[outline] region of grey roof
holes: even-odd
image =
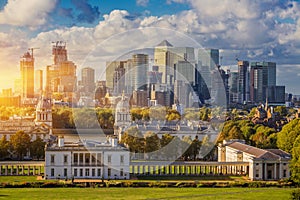
[[[158,46],[166,46],[173,47],[173,45],[166,40],[163,40],[162,42],[157,45]]]
[[[249,154],[255,157],[255,158],[262,159],[276,160],[282,158],[287,158],[289,157],[284,157],[288,155],[287,153],[283,151],[278,149],[274,149],[266,150],[254,147],[249,145],[243,144],[239,142],[234,142],[228,145],[228,146],[235,149]]]

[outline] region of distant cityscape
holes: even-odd
[[[34,65],[35,60],[34,55],[35,48],[31,48],[20,58],[20,78],[15,80],[13,88],[3,89],[0,99],[0,106],[35,106],[44,90],[48,98],[53,99],[53,104],[80,107],[108,107],[116,104],[116,98],[124,91],[126,95],[130,97],[130,106],[142,107],[159,105],[173,107],[182,112],[186,108],[204,105],[216,105],[234,107],[239,107],[245,105],[257,105],[267,102],[276,105],[283,105],[292,106],[299,101],[299,96],[285,93],[285,86],[279,86],[276,82],[276,63],[272,62],[260,61],[251,62],[237,59],[237,71],[226,70],[221,66],[222,58],[218,49],[197,49],[190,47],[175,47],[165,39],[154,48],[153,59],[149,55],[136,53],[126,60],[106,61],[106,81],[95,81],[95,69],[88,67],[81,68],[81,80],[76,75],[77,65],[68,59],[66,42],[60,41],[52,43],[52,50],[53,64],[48,65],[45,70],[35,70]]]

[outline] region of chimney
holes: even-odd
[[[64,147],[64,137],[63,136],[59,136],[58,141],[58,147]]]

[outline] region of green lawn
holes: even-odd
[[[0,199],[106,199],[117,199],[119,200],[124,199],[128,200],[137,199],[199,199],[247,199],[251,200],[255,199],[259,200],[268,199],[276,200],[289,199],[292,189],[288,188],[42,188],[44,189],[32,188],[8,189],[0,189]]]

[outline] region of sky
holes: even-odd
[[[278,0],[177,0],[80,0],[0,0],[0,89],[12,87],[14,80],[20,76],[19,67],[20,57],[30,48],[39,48],[34,51],[36,69],[44,69],[53,63],[51,55],[51,46],[53,41],[66,41],[69,59],[77,65],[78,71],[84,67],[92,67],[96,69],[98,79],[102,79],[106,61],[112,60],[136,49],[152,48],[162,40],[167,39],[175,46],[180,45],[220,49],[220,53],[222,57],[222,66],[236,66],[236,59],[252,61],[268,61],[277,63],[277,85],[286,85],[286,92],[300,94],[299,80],[300,74],[300,1]]]

